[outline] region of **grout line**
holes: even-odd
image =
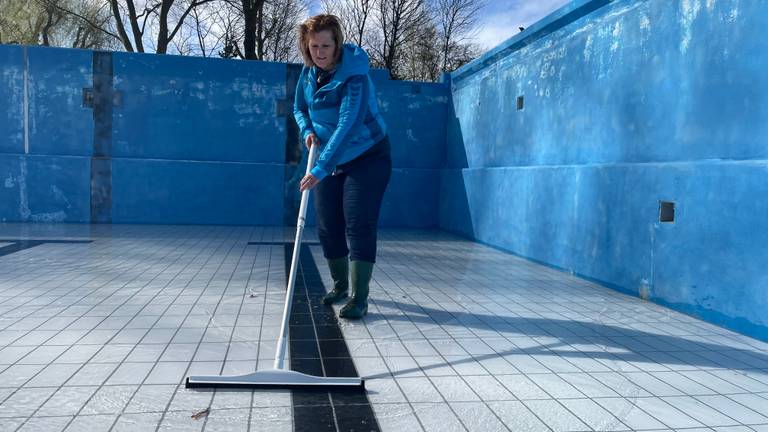
[[[380,316],[370,323],[363,320],[362,325],[355,328],[355,338],[369,336],[363,340],[371,341],[378,356],[369,356],[377,362],[382,361],[389,375],[382,377],[391,381],[404,394],[387,360],[394,358],[406,358],[415,363],[416,369],[424,374],[425,381],[430,383],[444,401],[435,403],[411,403],[406,396],[405,402],[382,402],[375,405],[409,406],[414,420],[423,428],[423,424],[416,412],[421,410],[421,406],[446,404],[462,425],[466,426],[453,408],[452,403],[458,406],[464,401],[448,402],[439,387],[435,386],[433,380],[439,375],[431,376],[425,371],[433,367],[431,363],[421,364],[417,359],[423,357],[442,359],[449,371],[456,371],[448,377],[460,379],[470,390],[474,391],[465,378],[469,376],[487,376],[496,378],[492,371],[476,359],[501,354],[492,342],[506,341],[517,351],[542,365],[541,370],[537,367],[533,372],[518,371],[510,361],[510,369],[520,373],[511,374],[529,378],[554,375],[564,382],[584,396],[555,398],[532,379],[532,383],[548,397],[540,400],[550,400],[556,402],[558,407],[572,414],[580,421],[587,422],[571,411],[563,402],[575,400],[587,400],[597,403],[605,399],[619,399],[639,410],[633,401],[651,401],[674,406],[671,398],[675,397],[672,390],[687,389],[689,379],[703,387],[691,394],[682,390],[678,396],[693,398],[715,412],[721,412],[716,407],[717,399],[707,400],[708,396],[725,397],[734,404],[756,411],[743,404],[753,404],[761,398],[768,398],[768,389],[760,391],[768,382],[753,373],[765,373],[768,369],[762,366],[761,350],[757,348],[750,350],[748,341],[734,340],[729,344],[729,337],[707,327],[702,327],[698,322],[685,320],[678,322],[672,317],[667,317],[655,308],[648,308],[625,302],[592,289],[591,285],[583,285],[564,277],[565,283],[556,278],[550,278],[550,272],[536,272],[537,268],[522,264],[522,270],[493,259],[489,274],[483,268],[471,270],[468,275],[461,275],[464,269],[444,268],[446,259],[463,259],[471,262],[481,256],[480,261],[494,256],[468,251],[463,243],[457,248],[445,250],[445,244],[437,245],[432,241],[414,246],[413,241],[394,239],[400,243],[385,243],[382,263],[379,269],[386,277],[374,280],[382,294],[380,299],[397,303],[401,294],[418,309],[414,313],[407,305],[393,306],[372,301],[373,308]],[[12,323],[4,326],[3,330],[16,326],[22,330],[8,330],[14,339],[7,345],[0,345],[0,349],[11,347],[12,342],[27,337],[43,341],[32,345],[12,345],[17,348],[32,347],[30,351],[22,354],[11,366],[0,365],[0,372],[16,365],[36,365],[23,361],[28,357],[32,361],[49,352],[44,359],[53,358],[47,363],[39,363],[40,370],[30,376],[27,382],[42,374],[49,366],[77,364],[77,363],[54,363],[70,350],[65,350],[57,354],[58,346],[102,346],[102,350],[93,353],[92,359],[102,352],[109,342],[63,345],[53,345],[45,342],[55,342],[56,337],[65,337],[80,341],[93,342],[95,336],[104,335],[100,340],[106,340],[110,332],[115,331],[109,339],[117,338],[144,309],[153,312],[160,310],[151,304],[151,300],[142,307],[130,308],[131,315],[113,315],[137,297],[141,299],[162,297],[165,312],[161,312],[149,329],[135,329],[144,332],[123,359],[117,362],[85,363],[90,364],[117,364],[108,376],[113,375],[140,344],[140,340],[157,326],[176,316],[165,316],[175,306],[186,307],[186,297],[183,304],[175,305],[173,295],[177,302],[185,292],[183,288],[177,292],[170,285],[188,277],[184,270],[199,263],[196,257],[214,250],[225,250],[234,237],[239,241],[243,235],[238,232],[227,231],[226,239],[221,240],[220,231],[213,230],[208,236],[194,244],[190,241],[173,243],[174,250],[165,255],[174,261],[164,269],[160,269],[165,263],[164,258],[152,257],[154,264],[147,264],[150,258],[141,257],[131,269],[115,265],[110,269],[122,272],[114,277],[108,268],[101,268],[132,255],[125,252],[100,264],[87,264],[80,268],[73,267],[75,263],[66,260],[65,264],[53,263],[53,270],[49,269],[47,277],[30,274],[30,269],[22,267],[27,275],[9,273],[14,281],[14,288],[4,288],[0,293],[0,307],[5,303],[2,314],[14,315],[11,308],[23,308],[21,317],[8,317]],[[232,270],[235,255],[232,246],[219,264],[216,270],[203,265],[186,286],[197,292],[195,277],[200,274],[207,276],[209,271],[213,271],[208,284],[202,287],[195,303],[189,306],[186,318],[198,310],[194,306],[213,306],[214,303],[199,303],[208,292],[220,292],[219,305],[231,296],[228,291],[230,284],[236,277],[236,288],[240,287],[245,276],[243,270],[251,259],[250,272],[242,294],[246,296],[256,263],[262,265],[264,249],[269,249],[267,273],[272,266],[272,250],[282,248],[259,248],[254,251],[240,251],[240,257]],[[621,377],[638,389],[651,388],[647,396],[602,396],[590,397],[588,392],[565,378],[569,375],[582,374],[587,378],[599,381],[604,365],[605,372]],[[626,331],[620,334],[606,333],[591,334],[590,327],[579,324],[593,314],[603,314],[602,304],[610,309],[608,315],[618,312],[622,316],[602,323],[607,326],[624,325]],[[69,389],[97,387],[95,391],[80,409],[80,412],[101,389],[119,386],[137,386],[122,409],[123,414],[142,388],[169,387],[173,384],[106,384],[108,377],[99,385],[81,385],[65,386]],[[54,390],[20,427],[37,417],[50,418],[63,416],[40,415],[34,416],[61,389],[80,372],[81,367],[60,385],[40,385],[32,388],[43,394],[47,388]],[[526,336],[526,326],[516,330],[505,327],[517,321],[505,321],[505,317],[515,319],[536,319],[555,320],[552,325],[547,324],[537,327],[531,336]],[[159,347],[161,352],[155,361],[135,362],[153,365],[143,380],[145,382],[159,364],[163,354],[171,347],[174,337],[182,331],[182,321],[166,344],[162,342],[145,344]],[[163,286],[152,287],[152,281],[165,282],[168,269],[174,270],[193,254],[198,244],[206,241],[214,246],[200,252]],[[124,300],[119,288],[109,288],[110,282],[124,280],[124,275],[137,267],[142,273],[122,285],[128,286],[131,292],[121,304],[113,303]],[[526,403],[537,399],[519,399],[500,381],[500,386],[508,391],[514,399],[478,400],[500,420],[499,416],[488,404],[495,402],[518,401],[532,415],[541,421],[537,415],[527,408]],[[479,373],[461,374],[451,363],[464,356],[473,361]],[[385,349],[376,345],[376,340],[399,344],[407,355],[384,356]],[[690,343],[672,348],[668,346],[670,339],[648,339],[644,335],[660,332],[670,337],[683,338]],[[412,354],[413,341],[427,342],[434,353],[427,356]],[[701,393],[714,383],[723,381],[728,383],[730,391],[723,394],[713,390],[713,395]],[[105,253],[109,253],[114,244],[97,244],[86,252],[98,258]],[[572,296],[583,295],[582,301],[563,301],[554,296],[564,289],[573,288]],[[158,430],[167,413],[176,413],[184,410],[169,409],[175,397],[179,395],[177,383],[176,389],[158,420]],[[246,301],[243,296],[229,339],[231,344]],[[157,272],[144,287],[134,287],[132,281]],[[108,321],[126,322],[121,329],[101,329],[99,325],[105,325]],[[41,293],[32,297],[26,293],[38,280],[42,280]],[[490,347],[494,354],[471,354],[486,351],[485,346],[465,345],[470,341],[478,341]],[[68,282],[60,282],[63,276],[76,281],[80,287],[68,291]],[[556,394],[564,387],[557,380],[553,386],[542,383]],[[254,395],[252,392],[248,420],[249,431],[254,408]],[[634,384],[632,377],[647,377],[649,385]],[[433,344],[444,340],[463,354],[457,354],[440,344]],[[260,328],[264,327],[267,295],[265,291]],[[45,328],[50,328],[62,321],[65,330],[45,332]],[[394,308],[404,315],[400,316],[379,312],[385,308]],[[636,313],[640,317],[631,325],[625,322],[629,313]],[[740,402],[728,395],[755,395],[755,400],[746,398]],[[414,253],[422,249],[431,250],[435,250],[413,260]],[[100,273],[85,281],[90,268],[98,268]],[[114,417],[113,428],[119,423],[121,413],[109,414]],[[669,391],[659,391],[656,384],[659,379]],[[690,367],[676,368],[678,362],[668,356],[680,356],[679,363]],[[6,400],[23,387],[23,383],[8,393]],[[547,363],[548,355],[556,356],[559,362]],[[205,337],[204,333],[197,342],[196,353]],[[468,322],[462,314],[477,315]],[[623,357],[622,347],[634,355]],[[676,408],[687,416],[694,416],[682,408]],[[66,295],[57,295],[56,290],[67,290]],[[71,293],[76,297],[73,301],[65,298]],[[221,286],[231,269],[226,286]],[[708,344],[718,344],[721,349],[714,349]],[[686,376],[690,372],[703,379]],[[738,376],[742,371],[751,375],[743,377]],[[9,260],[10,263],[25,263],[20,260]],[[56,287],[50,289],[46,285],[57,283]],[[419,318],[423,312],[425,320],[422,324]],[[655,418],[650,412],[642,411],[646,415]],[[193,361],[194,354],[187,367],[187,372]],[[133,250],[147,245],[137,244]],[[208,319],[209,327],[215,313]],[[207,296],[215,300],[216,293]],[[66,330],[72,326],[84,328]],[[59,382],[58,376],[53,376],[54,382]],[[598,350],[605,344],[609,349]],[[564,338],[563,342],[557,343],[557,338]],[[227,307],[225,311],[234,312],[232,308]],[[513,336],[511,332],[519,332],[519,336]],[[663,330],[660,325],[671,325]],[[264,334],[259,334],[259,345]],[[612,353],[613,346],[620,350]],[[268,293],[269,273],[266,281]],[[172,332],[173,328],[168,326],[167,332]],[[463,299],[454,298],[459,293]],[[154,251],[155,255],[160,255],[161,251]],[[230,301],[226,306],[235,306]],[[413,339],[413,334],[422,336]],[[47,333],[56,334],[48,338]],[[35,348],[42,348],[37,354]],[[729,363],[737,366],[729,368]],[[408,240],[420,240],[412,237]],[[259,274],[264,273],[260,267]],[[74,258],[82,259],[80,255]]]
[[[23,125],[24,129],[24,155],[29,154],[29,58],[28,47],[24,46],[23,49],[23,59],[24,65],[23,82],[24,80],[23,89],[23,109],[24,121]]]
[[[200,300],[204,295],[211,282],[219,271],[229,255],[238,243],[235,239],[232,243],[219,264],[216,270],[212,273],[210,278],[206,284],[205,288],[201,289],[199,294],[195,302],[185,316],[185,320],[190,316]],[[222,289],[221,297],[212,312],[208,322],[203,333],[198,342],[195,350],[186,367],[183,377],[186,377],[193,362],[194,357],[202,344],[210,324],[213,320],[215,313],[215,311],[221,303],[221,300],[225,297],[226,287]],[[214,249],[206,259],[204,264],[201,265],[189,281],[186,287],[206,268],[206,266],[221,248],[229,242],[232,235],[235,231],[230,231],[226,238],[218,242],[218,246]],[[166,347],[154,363],[156,365],[147,374],[142,382],[123,408],[121,412],[121,415],[133,399],[138,391],[152,372],[157,365],[173,339],[176,336],[183,325],[183,320],[182,323],[176,330],[166,345]],[[182,379],[182,383],[177,383],[176,388],[167,402],[167,408],[169,408],[177,394],[179,389],[184,384],[184,379]],[[191,265],[204,249],[197,253],[193,259],[189,261],[179,273]],[[155,430],[159,431],[163,420],[166,417],[164,413],[159,420]],[[212,404],[216,393],[215,390],[211,392],[209,404]],[[209,416],[206,416],[201,427],[201,431],[205,429]],[[226,354],[225,357],[222,361],[222,371],[226,364]],[[176,297],[177,300],[185,290],[181,289]],[[242,259],[245,249],[244,247],[240,253],[240,259]],[[236,327],[235,323],[233,323],[232,334],[234,334]],[[173,280],[171,278],[163,289],[167,287]],[[173,306],[173,302],[170,302],[166,310]],[[140,345],[140,340],[134,347]],[[112,428],[117,424],[117,419]],[[163,315],[157,320],[161,319]],[[228,352],[229,347],[228,345],[227,350]],[[232,336],[230,335],[230,341]],[[214,244],[216,244],[214,239]]]
[[[97,330],[98,325],[99,325],[108,319],[111,315],[112,314],[105,316],[104,316],[102,320],[98,324],[94,325],[91,329],[82,329],[84,330],[88,330],[84,335],[77,339],[80,340],[88,336],[92,331]],[[45,401],[36,408],[32,414],[32,416],[41,408],[51,399],[56,393],[57,392],[53,392],[49,397],[47,397]],[[78,373],[87,363],[83,363],[80,368],[76,371],[61,385],[55,387],[59,388],[63,387],[66,383],[68,381]],[[32,380],[53,363],[48,363],[48,364],[35,374],[27,380],[24,382],[26,383]],[[78,319],[80,319],[86,316],[86,314],[94,309],[99,306],[100,303],[94,304],[88,311],[83,313]],[[123,304],[123,305],[127,303],[132,298],[141,291],[139,290],[131,296],[127,298]],[[88,403],[99,390],[101,386],[100,385],[98,389],[88,399],[85,403],[86,404]],[[78,300],[78,302],[83,300],[84,299],[88,297],[88,293]],[[92,358],[96,356],[102,350],[98,350],[100,351],[95,353],[90,357]],[[113,295],[117,290],[110,295],[111,296],[105,297],[105,299],[101,301],[103,302],[104,301]],[[16,390],[17,391],[22,388],[23,388],[24,384],[20,385]],[[119,331],[118,330],[110,339],[114,338],[118,333],[119,335]],[[61,357],[67,351],[65,351],[60,354],[57,358]],[[83,405],[78,411],[78,413],[83,409],[85,405]],[[139,265],[138,261],[131,269]],[[111,376],[119,367],[119,366],[109,375]],[[108,281],[102,285],[102,287],[110,282]],[[52,339],[55,335],[47,339],[48,340]],[[119,275],[111,279],[112,280],[113,280],[119,276]],[[108,344],[104,343],[106,344],[102,344],[104,347]],[[105,382],[110,378],[108,378],[103,381]],[[130,281],[137,279],[135,277]],[[171,253],[170,252],[164,256],[164,257]],[[74,416],[70,422],[74,420]],[[98,291],[99,288],[94,289]],[[44,321],[47,322],[51,319]],[[67,327],[72,324],[71,322]],[[92,278],[96,280],[96,277]],[[94,317],[98,319],[98,316]],[[124,324],[127,326],[128,323]],[[131,281],[125,283],[127,284]],[[77,321],[76,319],[73,323]],[[75,303],[72,304],[77,304],[77,302]],[[119,363],[122,364],[122,361]],[[76,345],[76,343],[72,345]],[[77,287],[75,290],[78,289]],[[53,319],[53,317],[50,318]],[[31,415],[30,418],[32,418]],[[66,330],[61,330],[64,331]]]

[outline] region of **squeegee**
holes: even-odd
[[[283,312],[281,329],[276,351],[273,369],[254,372],[246,375],[226,376],[187,376],[186,381],[186,388],[193,388],[210,387],[219,388],[231,387],[250,388],[334,388],[344,389],[364,387],[364,381],[358,377],[321,377],[297,372],[286,368],[285,363],[286,341],[288,334],[288,328],[297,271],[301,240],[305,222],[309,193],[309,189],[302,192],[291,265]],[[312,145],[310,149],[306,171],[308,175],[315,161],[317,145]]]

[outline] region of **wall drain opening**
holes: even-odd
[[[659,220],[661,222],[665,222],[670,223],[674,222],[675,216],[675,203],[668,201],[660,201]]]
[[[517,99],[517,110],[522,110],[524,107],[524,96],[518,96]]]

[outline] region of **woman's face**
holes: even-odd
[[[314,64],[325,70],[329,70],[333,68],[335,61],[336,44],[333,38],[333,33],[329,30],[324,30],[316,33],[310,33],[308,44],[311,57]]]

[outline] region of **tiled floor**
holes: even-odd
[[[354,430],[413,431],[584,431],[593,430],[768,431],[768,345],[652,304],[611,291],[575,277],[438,231],[383,231],[368,317],[362,322],[339,322],[358,373],[366,378],[367,395],[376,417],[367,429],[356,424]],[[314,430],[314,425],[295,422],[296,396],[289,391],[206,390],[184,388],[186,375],[238,374],[272,366],[285,286],[285,248],[279,242],[292,241],[292,233],[282,228],[0,224],[0,430],[69,431],[245,431]],[[330,283],[319,246],[308,247],[327,287]],[[20,239],[57,240],[94,240],[86,243],[14,243]],[[355,404],[335,407],[330,423],[341,424],[339,409],[358,410]],[[314,241],[311,228],[307,230],[307,240]],[[209,407],[209,414],[192,417]]]

